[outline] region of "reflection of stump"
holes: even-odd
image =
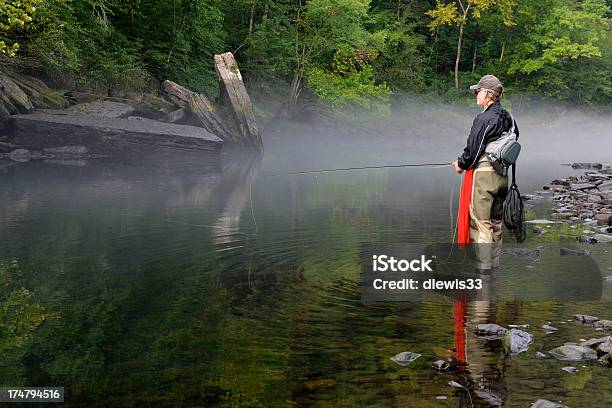
[[[214,58],[216,71],[219,78],[221,96],[220,101],[229,105],[233,114],[235,120],[242,140],[240,142],[251,146],[261,148],[262,142],[250,99],[243,82],[242,77],[232,53],[228,52],[221,54],[216,54]]]

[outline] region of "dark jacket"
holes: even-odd
[[[458,159],[458,163],[459,167],[465,170],[474,167],[477,163],[479,158],[484,152],[487,143],[498,139],[504,131],[509,131],[512,125],[510,114],[501,105],[499,101],[488,106],[486,110],[478,114],[475,118],[463,154]],[[519,130],[515,120],[515,133],[518,140]]]

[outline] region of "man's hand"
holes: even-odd
[[[456,172],[456,173],[461,174],[462,174],[464,170],[460,168],[458,164],[458,160],[456,160],[451,164],[453,165]]]

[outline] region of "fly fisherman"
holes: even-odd
[[[496,244],[495,247],[500,247],[502,240],[502,226],[503,204],[508,192],[508,180],[507,175],[500,175],[493,167],[489,158],[485,152],[487,144],[499,138],[503,132],[509,131],[514,123],[517,139],[519,133],[515,123],[508,111],[503,108],[499,102],[503,94],[503,87],[498,78],[492,75],[484,75],[477,84],[470,86],[476,98],[476,103],[484,109],[475,118],[464,151],[453,163],[455,170],[459,175],[465,172],[462,187],[458,220],[458,243]],[[492,257],[493,265],[485,265],[484,269],[497,266],[495,260],[499,257]]]

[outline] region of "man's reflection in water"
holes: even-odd
[[[502,406],[507,398],[507,389],[504,377],[506,358],[501,348],[501,341],[493,341],[480,338],[473,332],[477,325],[483,323],[496,323],[498,308],[496,301],[496,272],[481,274],[478,278],[483,280],[483,288],[468,298],[466,293],[458,295],[454,301],[454,342],[455,354],[458,372],[463,378],[462,384],[466,386],[467,390],[459,389],[460,402],[459,406],[463,407],[480,406]]]

